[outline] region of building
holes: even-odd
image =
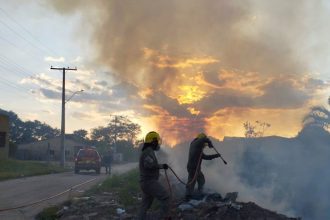
[[[56,161],[60,161],[61,147],[61,136],[49,139],[26,144],[18,145],[16,156],[17,159],[27,160]],[[65,142],[65,149],[66,161],[73,161],[75,156],[79,149],[83,148],[88,146],[72,139],[69,135],[66,135]]]
[[[1,114],[0,115],[0,159],[8,159],[9,153],[9,118],[7,115]]]

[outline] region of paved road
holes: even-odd
[[[80,195],[87,189],[94,185],[99,183],[107,177],[104,170],[102,170],[100,176],[92,172],[83,172],[79,174],[73,174],[73,172],[68,172],[64,173],[39,176],[3,181],[0,182],[0,209],[15,207],[31,203],[53,196],[81,183],[92,180],[92,181],[83,185],[79,186],[70,192],[37,205],[10,211],[0,212],[0,219],[9,220],[28,220],[33,219],[36,214],[40,212],[43,208],[63,202],[74,196]],[[137,163],[126,164],[113,166],[113,173],[123,173],[137,166]]]

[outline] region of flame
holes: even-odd
[[[176,62],[171,59],[167,56],[161,56],[163,57],[159,57],[159,61],[160,62],[153,64],[159,68],[175,68],[180,69],[187,68],[191,67],[195,65],[205,65],[219,62],[220,61],[211,57],[198,58],[198,57],[186,59],[179,61]]]
[[[196,108],[190,107],[186,108],[189,110],[191,114],[195,115],[199,115],[200,113],[200,111],[195,109]]]
[[[211,56],[192,57],[188,58],[184,58],[172,57],[168,55],[152,49],[150,48],[146,48],[146,47],[142,49],[144,58],[149,61],[155,66],[162,69],[165,68],[170,68],[181,69],[190,68],[197,65],[198,66],[207,65],[217,63],[219,62],[219,60]]]
[[[205,96],[206,92],[201,90],[198,86],[194,86],[182,85],[184,86],[179,86],[179,89],[180,91],[177,99],[180,104],[191,104],[202,99]]]

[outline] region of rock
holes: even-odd
[[[189,203],[190,204],[195,207],[201,204],[202,203],[204,203],[204,200],[190,200]]]
[[[121,208],[117,208],[116,211],[117,214],[120,215],[126,212],[125,211],[125,210]]]
[[[183,203],[179,205],[178,208],[179,209],[182,211],[190,210],[194,208],[192,204],[188,203]]]
[[[230,192],[232,193],[227,193],[224,199],[226,201],[228,201],[235,202],[238,196],[238,192]]]
[[[229,206],[237,210],[240,210],[242,207],[242,205],[238,205],[238,204],[233,203]]]
[[[98,213],[96,212],[92,212],[94,213],[85,214],[84,213],[83,218],[84,220],[88,220],[91,218],[89,217],[94,217],[98,215]]]
[[[212,194],[207,194],[205,198],[206,203],[207,202],[214,201],[223,201],[223,199],[221,195],[222,194],[216,193],[210,193]]]

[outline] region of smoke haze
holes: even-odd
[[[165,134],[170,143],[175,143],[176,139],[184,140],[185,135],[181,137],[175,133],[184,133],[186,126],[195,127],[195,120],[199,121],[197,130],[205,130],[217,138],[242,132],[239,128],[244,120],[242,116],[247,112],[255,117],[262,111],[269,115],[275,110],[301,109],[296,115],[283,114],[279,117],[291,124],[292,129],[283,129],[276,125],[279,118],[274,118],[270,123],[274,124],[272,132],[281,135],[292,136],[298,133],[297,126],[311,101],[322,89],[318,85],[325,85],[328,89],[328,84],[315,78],[311,73],[320,70],[311,68],[316,66],[314,60],[319,60],[323,62],[325,58],[319,57],[320,48],[315,43],[315,36],[327,47],[326,38],[329,33],[319,36],[313,29],[327,23],[326,3],[321,1],[316,4],[306,1],[278,1],[274,2],[253,0],[243,1],[214,1],[184,0],[152,1],[148,0],[132,1],[127,0],[117,1],[100,0],[96,1],[73,0],[69,2],[64,0],[49,1],[51,6],[61,13],[68,16],[73,13],[81,14],[83,24],[79,34],[89,31],[92,33],[91,46],[96,55],[95,62],[107,66],[118,80],[135,86],[139,94],[128,108],[134,109],[136,113],[157,118],[158,129]],[[226,112],[236,113],[227,116],[228,123],[223,123],[223,118],[217,116]],[[169,121],[175,128],[172,133],[162,127]],[[194,128],[187,136],[195,135]],[[224,131],[220,134],[214,130]]]
[[[66,16],[79,13],[82,18],[82,25],[77,34],[83,36],[87,30],[91,33],[90,45],[95,56],[94,63],[106,66],[110,71],[109,75],[120,82],[115,91],[120,91],[121,96],[129,97],[129,101],[125,103],[126,109],[133,110],[135,114],[147,118],[150,123],[155,123],[166,143],[173,146],[179,142],[188,141],[203,129],[208,134],[217,138],[228,136],[242,136],[243,132],[242,124],[246,121],[266,121],[272,125],[268,133],[290,137],[296,136],[301,129],[301,121],[311,105],[318,104],[328,97],[329,83],[323,76],[329,71],[330,51],[328,24],[330,18],[329,3],[325,1],[292,0],[286,1],[243,0],[239,1],[177,0],[156,1],[152,0],[99,0],[95,1],[79,0],[54,0],[47,5]],[[223,154],[230,163],[225,168],[217,161],[205,163],[209,187],[224,193],[230,191],[238,191],[241,199],[247,201],[254,201],[268,208],[286,213],[305,217],[304,219],[329,219],[329,174],[327,170],[329,154],[328,139],[321,136],[319,142],[316,134],[305,139],[304,135],[293,139],[275,138],[258,140],[252,143],[247,143],[241,139],[221,142]],[[169,157],[181,176],[186,175],[183,162],[187,155],[186,148],[190,144],[186,143],[183,147],[177,146],[176,153]],[[115,106],[112,102],[109,106],[101,111],[107,111]]]
[[[252,201],[265,208],[285,214],[292,217],[300,217],[307,220],[321,220],[330,218],[329,210],[330,204],[329,194],[330,174],[328,170],[330,150],[329,148],[330,136],[328,132],[316,127],[308,127],[303,129],[296,138],[285,138],[273,136],[253,139],[239,138],[227,138],[223,141],[212,140],[214,144],[228,163],[228,165],[224,165],[220,159],[216,159],[211,161],[203,161],[202,170],[206,179],[206,184],[204,188],[219,192],[224,196],[227,192],[239,192],[238,200],[247,202]],[[169,163],[180,176],[186,180],[187,176],[186,167],[186,163],[188,159],[189,143],[187,142],[179,145],[171,149],[165,149],[168,156],[165,162]],[[215,152],[210,149],[206,149],[205,154],[214,154]],[[172,181],[174,184],[178,183],[174,177]],[[184,186],[180,189],[184,190]]]

